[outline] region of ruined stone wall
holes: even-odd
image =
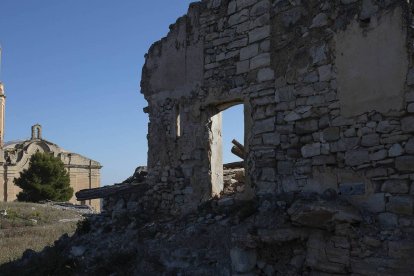
[[[272,66],[276,74],[275,87],[276,133],[280,134],[280,144],[275,151],[277,163],[274,169],[269,168],[257,181],[258,193],[266,192],[269,187],[275,192],[316,192],[321,194],[330,189],[357,206],[374,213],[380,213],[379,218],[385,221],[397,221],[397,215],[413,215],[413,190],[411,186],[414,167],[411,148],[413,119],[409,109],[411,98],[410,80],[411,52],[410,43],[412,35],[407,27],[410,21],[407,6],[400,1],[385,4],[368,1],[351,1],[337,3],[311,2],[305,6],[277,5],[272,22]]]
[[[192,4],[187,15],[172,25],[168,36],[151,47],[143,71],[142,91],[148,101],[149,127],[149,179],[154,186],[163,187],[164,192],[158,193],[159,206],[166,210],[191,209],[214,194],[215,186],[211,181],[214,168],[211,138],[215,114],[234,103],[243,103],[245,107],[246,137],[245,142],[248,152],[246,163],[248,179],[258,196],[287,193],[315,193],[334,192],[358,207],[379,214],[379,218],[397,224],[413,214],[414,131],[413,100],[414,71],[412,67],[412,34],[410,28],[411,14],[409,5],[403,1],[252,1],[248,0],[220,1],[215,0]]]

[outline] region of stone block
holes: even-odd
[[[231,42],[227,45],[227,49],[231,50],[234,49],[243,47],[247,46],[248,42],[248,39],[247,38],[243,38],[243,39],[236,40]]]
[[[318,68],[319,80],[322,81],[329,81],[332,77],[332,65],[325,65]]]
[[[301,152],[303,157],[307,158],[320,155],[321,153],[321,144],[319,143],[316,143],[312,144],[306,145],[301,148]]]
[[[375,161],[383,160],[384,159],[388,157],[388,151],[384,149],[382,150],[380,150],[370,154],[370,160]]]
[[[293,85],[288,85],[290,86],[285,86],[277,89],[276,91],[276,95],[279,99],[281,101],[291,101],[295,100],[295,90]]]
[[[260,69],[257,74],[257,80],[260,84],[262,82],[274,80],[275,76],[274,71],[270,68],[262,68],[264,69]]]
[[[250,69],[253,70],[262,67],[270,66],[270,53],[264,53],[253,57],[250,61]]]
[[[366,171],[365,174],[367,178],[381,177],[389,175],[388,174],[387,168],[382,167],[378,167],[378,168],[371,169]]]
[[[312,133],[318,130],[318,121],[316,120],[306,120],[302,121],[296,122],[295,127],[296,132],[299,134],[307,134]]]
[[[376,146],[380,144],[380,138],[378,134],[374,133],[375,134],[371,134],[363,136],[361,140],[361,145],[367,147],[371,147]]]
[[[346,273],[346,266],[348,266],[349,258],[349,250],[335,250],[325,241],[325,237],[324,232],[320,231],[314,231],[310,236],[306,245],[307,249],[307,253],[306,258],[305,265],[310,268],[314,271],[321,271],[326,272],[327,275],[334,275],[338,273],[341,274]],[[331,260],[336,260],[331,262],[328,257],[328,254]]]
[[[256,193],[259,195],[264,195],[275,194],[276,192],[277,184],[276,182],[262,181],[257,181],[256,186]]]
[[[403,240],[399,241],[389,241],[388,244],[388,253],[389,257],[401,260],[412,260],[414,255],[414,242],[412,241]]]
[[[344,126],[349,126],[354,124],[355,122],[354,120],[350,118],[346,118],[342,116],[337,116],[339,117],[334,118],[331,123],[332,126],[339,126],[337,127]]]
[[[398,216],[392,213],[382,213],[378,215],[378,221],[381,227],[385,229],[390,229],[395,228],[398,224]]]
[[[406,95],[406,102],[414,102],[414,91],[409,91],[411,92],[407,92]]]
[[[328,243],[326,247],[326,252],[327,258],[330,262],[338,264],[343,264],[341,265],[347,266],[349,265],[350,257],[350,253],[348,249],[346,248],[342,248],[334,246],[332,243]]]
[[[240,24],[248,20],[249,18],[249,11],[248,9],[244,9],[230,16],[228,22],[229,26],[231,26],[235,25]]]
[[[393,136],[385,137],[381,138],[381,143],[384,144],[391,144],[398,143],[406,141],[409,137],[408,135],[391,135]]]
[[[312,24],[310,28],[315,28],[322,27],[328,24],[328,16],[324,13],[320,13],[314,17],[312,21]]]
[[[324,96],[320,95],[314,95],[316,96],[311,96],[306,99],[306,104],[310,106],[318,106],[324,104],[325,101]],[[326,93],[325,95],[327,95]]]
[[[84,246],[72,246],[70,251],[70,255],[74,257],[78,257],[82,256],[86,251],[88,249]]]
[[[326,155],[330,154],[330,144],[328,143],[322,143],[321,146],[321,154]]]
[[[318,82],[319,78],[319,76],[317,72],[315,71],[313,71],[307,74],[303,77],[303,82],[308,83],[314,83]]]
[[[362,8],[361,12],[360,17],[361,20],[368,19],[378,11],[378,6],[373,3],[372,0],[363,0],[362,4]]]
[[[381,188],[381,191],[384,192],[395,194],[405,194],[409,192],[409,184],[410,184],[409,180],[399,179],[391,179],[384,182]]]
[[[122,198],[120,198],[115,205],[114,204],[113,210],[117,211],[122,210],[126,208],[126,203],[124,199]]]
[[[233,271],[235,272],[242,273],[246,273],[250,271],[255,267],[257,260],[257,255],[255,250],[253,249],[242,249],[237,247],[230,249],[230,254],[232,265]]]
[[[404,152],[404,150],[400,144],[396,144],[392,145],[388,152],[388,154],[390,157],[394,157],[401,156]]]
[[[382,244],[381,240],[375,237],[367,236],[366,235],[363,239],[363,243],[369,246],[370,247],[378,248],[382,246]]]
[[[303,11],[301,7],[296,7],[298,8],[293,8],[286,10],[288,11],[283,12],[281,18],[282,16],[281,21],[284,27],[289,27],[295,25],[301,18],[303,14]]]
[[[236,1],[231,1],[228,6],[227,13],[229,15],[230,15],[236,12],[237,6],[237,5]]]
[[[414,200],[413,196],[392,196],[387,204],[386,208],[388,212],[391,212],[396,214],[407,215],[413,215],[414,207]]]
[[[414,132],[414,116],[408,116],[410,117],[406,117],[401,120],[401,128],[403,132]]]
[[[361,195],[365,194],[365,183],[361,182],[357,182],[353,183],[346,183],[340,184],[339,189],[339,191],[340,195],[347,196],[357,195]]]
[[[318,46],[314,46],[310,48],[309,53],[312,59],[314,65],[315,64],[319,64],[323,62],[327,59],[326,52],[326,48],[327,48],[326,44],[325,44]]]
[[[357,275],[372,276],[377,276],[377,265],[369,261],[371,260],[364,260],[360,258],[351,258],[351,267],[353,274]],[[341,2],[348,1],[357,1],[355,0],[341,0]]]
[[[288,242],[298,240],[303,240],[307,238],[309,234],[308,233],[307,229],[293,228],[282,228],[273,230],[265,229],[258,229],[258,238],[262,241],[266,243],[284,242]],[[260,267],[261,266],[258,262],[258,266]]]
[[[253,43],[264,39],[269,37],[270,35],[270,26],[268,25],[258,28],[257,28],[249,32],[249,43]]]
[[[414,83],[414,68],[411,68],[407,74],[407,81],[406,79],[407,85],[413,85]]]
[[[397,170],[401,171],[414,172],[414,156],[400,156],[402,157],[397,157],[395,161],[395,166]]]
[[[369,195],[361,200],[360,205],[362,208],[368,211],[373,213],[377,213],[384,212],[386,208],[386,203],[385,194],[383,193],[377,193],[375,194]]]
[[[351,137],[349,138],[344,138],[335,143],[332,143],[331,150],[333,152],[343,151],[347,151],[353,149],[357,146],[359,145],[360,139],[359,137]]]
[[[376,131],[380,133],[389,133],[393,131],[396,127],[395,125],[390,124],[390,122],[388,121],[380,121],[377,126]]]
[[[282,181],[282,185],[283,191],[287,193],[291,192],[295,192],[299,190],[298,184],[295,178],[293,177],[283,177]]]
[[[351,127],[353,128],[349,128],[344,131],[344,136],[350,138],[348,137],[352,137],[356,136],[356,132],[355,128]]]
[[[271,132],[274,131],[275,127],[275,120],[272,116],[271,118],[260,120],[254,122],[252,131],[254,134],[258,134],[267,132]]]
[[[278,174],[283,175],[291,175],[293,172],[293,162],[291,161],[279,161],[277,165],[278,173]]]
[[[298,200],[294,202],[288,210],[288,214],[289,214],[292,221],[297,224],[313,228],[320,228],[318,229],[328,228],[334,223],[349,223],[351,224],[361,222],[362,218],[357,209],[351,206],[330,202],[321,201],[317,202],[307,202],[303,200]]]
[[[285,122],[289,122],[297,121],[303,118],[300,115],[294,111],[290,112],[284,117]]]
[[[237,62],[236,66],[236,70],[237,74],[241,74],[249,72],[250,65],[250,61],[249,60],[245,60],[243,61]]]
[[[324,129],[323,132],[323,139],[326,141],[330,142],[338,140],[340,137],[340,131],[339,127],[329,127],[331,128]]]
[[[370,161],[369,156],[369,152],[366,150],[352,150],[345,153],[345,161],[346,165],[351,166],[358,166]]]
[[[253,57],[257,55],[259,50],[259,44],[255,43],[257,44],[252,44],[245,47],[240,50],[240,59],[241,61],[252,58]]]
[[[240,10],[245,8],[251,6],[256,3],[256,0],[237,0],[237,10]]]
[[[333,165],[337,163],[336,157],[332,155],[326,156],[328,155],[323,155],[325,156],[316,156],[312,158],[312,163],[314,166],[329,165]]]
[[[232,198],[223,198],[219,200],[218,199],[218,203],[217,201],[218,206],[222,207],[231,206],[234,204],[234,199]]]
[[[211,7],[210,5],[209,8],[215,9],[219,7],[220,7],[221,3],[221,0],[212,0],[210,3]]]
[[[263,143],[266,145],[279,145],[280,143],[280,134],[278,133],[267,133],[263,134]]]
[[[264,14],[269,11],[270,7],[271,6],[269,1],[267,0],[262,0],[255,4],[251,9],[250,14],[252,17],[256,17],[261,15]]]
[[[407,143],[405,145],[405,152],[408,154],[414,154],[414,138],[410,138],[412,139],[409,139]]]
[[[260,48],[261,52],[268,52],[270,49],[270,41],[268,40],[264,40],[266,41],[262,41],[260,44]]]
[[[276,177],[276,170],[273,168],[264,168],[261,170],[260,179],[263,181],[275,181]]]

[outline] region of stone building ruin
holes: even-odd
[[[179,212],[195,208],[202,202],[220,193],[224,187],[221,156],[221,111],[235,104],[243,104],[244,112],[247,181],[259,196],[269,194],[334,191],[354,205],[376,213],[381,217],[396,220],[400,216],[413,216],[414,128],[414,104],[412,51],[411,6],[404,1],[290,1],[214,0],[191,4],[187,15],[177,20],[166,37],[153,45],[147,54],[142,76],[142,92],[150,105],[144,110],[149,114],[148,155],[149,180],[154,186],[158,183],[168,184],[174,195],[160,201],[162,208]]]
[[[253,234],[240,235],[236,227],[232,230],[231,239],[234,247],[230,250],[233,273],[251,273],[265,270],[256,259],[270,251],[305,252],[289,255],[285,268],[298,261],[299,271],[313,271],[317,273],[368,275],[410,275],[414,243],[412,236],[414,221],[414,87],[412,4],[408,1],[343,0],[331,1],[229,0],[205,0],[190,5],[188,13],[171,26],[167,36],[150,47],[143,70],[141,88],[149,106],[143,110],[149,115],[148,140],[148,184],[152,187],[147,195],[151,200],[152,208],[174,214],[185,215],[213,197],[223,193],[223,171],[221,141],[221,112],[232,105],[243,104],[245,132],[243,144],[246,150],[244,166],[247,197],[257,198],[263,211],[276,200],[291,222],[287,228],[263,229]],[[310,198],[314,195],[329,201],[323,203],[293,200],[299,197]],[[378,226],[376,235],[365,229],[372,223]],[[351,235],[350,225],[358,225],[359,234]],[[398,234],[385,237],[387,230]],[[363,214],[370,214],[369,224]]]
[[[411,1],[353,0],[204,0],[190,5],[188,13],[171,26],[167,36],[154,44],[149,50],[143,70],[141,88],[148,105],[144,110],[149,115],[148,138],[148,175],[135,174],[128,183],[77,193],[85,199],[103,197],[105,212],[90,224],[97,231],[75,240],[75,246],[88,245],[86,253],[75,258],[77,264],[89,270],[106,258],[103,252],[133,253],[126,274],[151,275],[368,275],[414,275],[414,118],[413,7]],[[244,109],[244,129],[244,168],[236,168],[222,163],[221,126],[221,111],[238,104]]]

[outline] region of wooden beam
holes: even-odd
[[[244,160],[244,152],[239,149],[238,147],[234,146],[233,146],[231,150],[231,152],[240,158]]]
[[[240,158],[244,160],[245,158],[245,149],[243,145],[236,140],[234,139],[233,138],[232,142],[234,146],[232,147],[231,152]]]
[[[245,152],[245,149],[243,145],[235,139],[234,140],[233,138],[232,143],[243,152]]]
[[[75,194],[78,201],[105,198],[115,195],[118,195],[134,193],[143,194],[149,189],[149,185],[145,183],[140,183],[136,184],[118,184],[110,186],[105,186],[97,188],[80,190]]]

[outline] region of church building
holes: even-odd
[[[42,127],[38,124],[32,126],[31,133],[31,137],[29,140],[21,141],[4,142],[5,116],[5,101],[4,86],[0,82],[0,177],[0,201],[8,202],[16,200],[18,194],[21,190],[18,186],[14,185],[14,179],[19,177],[21,171],[28,168],[30,159],[33,154],[37,152],[44,152],[51,153],[56,157],[61,159],[69,173],[70,177],[70,184],[74,191],[73,197],[69,200],[73,204],[85,204],[93,207],[96,211],[100,210],[100,200],[77,201],[75,195],[76,192],[83,189],[88,189],[100,187],[100,170],[102,167],[99,162],[90,159],[79,154],[70,152],[62,148],[57,145],[42,138]]]

